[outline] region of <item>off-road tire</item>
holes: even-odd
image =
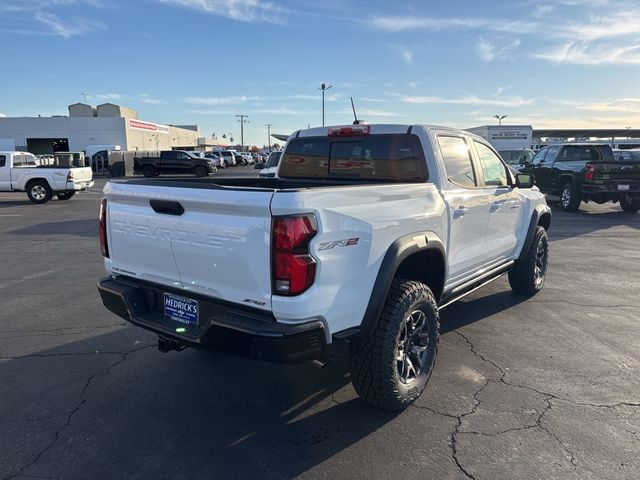
[[[623,211],[627,213],[637,213],[640,209],[640,199],[636,198],[628,200],[626,196],[622,196],[620,199],[620,205]]]
[[[206,168],[202,166],[197,166],[196,168],[195,166],[194,172],[195,176],[200,177],[204,177],[208,175],[208,172]]]
[[[28,198],[32,203],[37,204],[42,204],[46,203],[52,199],[53,193],[47,181],[43,180],[33,180],[27,184],[26,190]]]
[[[148,178],[151,177],[155,176],[155,169],[153,166],[149,165],[145,165],[142,170],[143,175]]]
[[[439,335],[439,314],[435,298],[429,287],[420,282],[394,279],[380,318],[374,331],[368,337],[354,338],[350,343],[350,368],[353,385],[357,393],[365,402],[384,409],[396,411],[403,410],[416,400],[423,392],[431,375],[437,354]],[[399,345],[403,327],[411,316],[418,310],[425,314],[425,326],[429,338],[425,342],[427,347],[423,364],[417,375],[406,383],[401,381],[398,366]]]
[[[560,191],[560,207],[565,211],[573,212],[577,211],[581,202],[580,196],[572,182],[566,182],[562,187]]]
[[[74,196],[75,192],[76,191],[67,191],[63,192],[59,192],[55,195],[58,199],[59,200],[68,200]]]
[[[543,227],[537,225],[533,240],[525,256],[515,262],[514,267],[510,270],[508,276],[510,285],[514,293],[532,296],[541,290],[544,284],[546,277],[548,262],[548,235]],[[542,265],[540,265],[539,248],[542,249],[543,254]],[[536,267],[542,268],[541,275],[537,274]]]

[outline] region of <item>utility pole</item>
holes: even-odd
[[[505,118],[509,116],[505,114],[506,115],[494,115],[494,118],[498,119],[498,123],[500,127],[501,125],[501,121]]]
[[[268,148],[269,152],[271,150],[270,137],[270,129],[272,125],[271,123],[267,124],[266,125],[268,129]]]
[[[327,85],[323,82],[319,88],[322,92],[322,125],[324,128],[325,124],[325,91],[330,89],[334,85]]]
[[[83,96],[84,100],[85,105],[87,102],[87,95],[89,95],[85,92],[81,92]]]
[[[244,151],[244,147],[243,128],[245,123],[249,123],[248,119],[248,115],[240,114],[235,116],[241,124],[241,151],[245,152]]]

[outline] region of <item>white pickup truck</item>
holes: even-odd
[[[38,166],[35,156],[28,152],[12,151],[0,151],[0,192],[26,191],[28,197],[32,203],[41,204],[48,202],[55,194],[59,200],[69,200],[78,190],[84,190],[93,186],[92,171],[90,167],[72,167]]]
[[[290,137],[284,149],[276,178],[150,179],[109,181],[100,210],[100,242],[108,275],[98,283],[104,305],[120,317],[158,334],[162,352],[210,343],[236,346],[254,358],[284,362],[324,359],[335,340],[349,340],[352,382],[362,399],[385,409],[402,409],[415,400],[425,388],[436,358],[439,332],[439,309],[508,272],[513,291],[530,296],[542,289],[547,269],[550,210],[530,175],[513,175],[489,143],[471,133],[442,127],[410,125],[355,125],[300,130]]]

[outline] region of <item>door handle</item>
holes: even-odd
[[[469,212],[469,208],[466,208],[463,206],[456,208],[453,213],[453,218],[460,218],[464,216],[465,214]]]

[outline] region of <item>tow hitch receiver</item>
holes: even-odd
[[[158,350],[161,352],[166,353],[173,350],[180,351],[184,350],[188,346],[170,338],[158,336]]]

